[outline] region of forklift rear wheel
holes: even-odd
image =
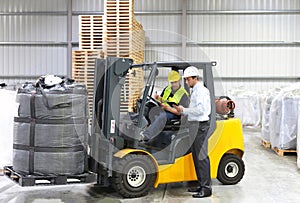
[[[155,166],[153,162],[148,155],[144,155],[130,154],[125,157],[117,161],[114,169],[113,176],[113,180],[112,184],[115,190],[120,193],[123,197],[132,198],[144,196],[148,193],[151,188],[152,190],[156,177],[155,170],[156,172]]]
[[[219,164],[217,179],[222,183],[226,185],[231,185],[236,184],[243,178],[245,170],[245,168],[243,160],[241,158],[234,154],[225,154],[222,158]]]

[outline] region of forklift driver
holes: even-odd
[[[160,133],[168,120],[176,119],[180,119],[181,112],[177,111],[172,105],[180,105],[188,108],[189,102],[189,95],[187,91],[180,84],[181,75],[176,71],[172,70],[168,75],[168,81],[170,85],[164,88],[164,89],[160,96],[156,94],[154,96],[160,103],[160,107],[164,110],[160,113],[149,127],[143,132],[141,132],[141,144],[148,145],[152,144],[150,140]]]

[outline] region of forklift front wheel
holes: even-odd
[[[226,185],[231,185],[236,184],[243,178],[245,170],[245,168],[243,160],[241,158],[234,154],[225,154],[222,158],[219,164],[217,179],[222,183]]]
[[[130,198],[145,196],[153,187],[156,177],[156,172],[155,174],[156,169],[154,164],[150,157],[146,155],[130,154],[121,159],[116,160],[113,175],[112,184],[115,190],[120,193],[123,197]]]

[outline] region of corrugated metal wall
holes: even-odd
[[[297,0],[188,0],[188,10],[225,10],[229,11],[236,10],[288,10],[299,9],[300,5],[300,2]]]
[[[218,62],[219,75],[223,78],[225,90],[243,85],[249,88],[263,89],[296,81],[300,74],[300,0],[294,0],[169,0],[135,0],[136,17],[143,25],[146,32],[146,61],[165,60],[213,60]],[[11,82],[23,81],[33,76],[49,73],[62,74],[68,74],[67,29],[68,0],[0,0],[0,80]],[[78,49],[78,14],[101,14],[104,10],[104,0],[72,0],[72,49]],[[184,15],[183,2],[186,2],[186,19]],[[186,34],[187,39],[181,37],[184,30]]]
[[[33,12],[50,11],[66,11],[67,5],[67,1],[63,0],[14,0],[0,0],[1,4],[0,11],[3,12],[30,12],[35,11]]]
[[[298,81],[300,75],[300,1],[292,0],[283,1],[277,0],[270,1],[262,0],[187,0],[187,13],[186,22],[182,22],[182,1],[174,1],[174,3],[167,1],[161,1],[161,2],[142,0],[140,3],[147,6],[147,8],[136,6],[142,11],[153,12],[155,16],[149,14],[142,14],[138,18],[145,27],[148,38],[147,54],[146,59],[150,60],[163,59],[207,60],[218,61],[217,69],[223,80],[224,91],[244,86],[248,89],[259,90],[266,90],[275,86],[280,86]],[[182,57],[181,36],[182,30],[182,26],[187,28],[186,53],[186,58]],[[155,9],[155,5],[163,5],[163,2],[170,3],[170,7],[169,12],[163,13],[164,9],[162,7]],[[157,32],[154,27],[158,28]]]
[[[26,0],[22,1],[18,0],[1,0],[0,3],[0,62],[0,80],[10,84],[21,83],[25,81],[36,79],[37,76],[49,73],[67,75],[67,51],[66,47],[67,35],[67,1],[57,0]]]

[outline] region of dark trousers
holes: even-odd
[[[143,134],[144,134],[145,138],[150,140],[151,139],[158,135],[163,129],[166,124],[168,120],[177,119],[181,118],[180,117],[180,116],[174,114],[167,111],[162,111],[155,119],[153,122],[146,130]]]
[[[199,186],[211,189],[211,184],[210,165],[210,161],[208,155],[208,134],[207,134],[209,129],[210,123],[209,121],[205,122],[189,122],[189,128],[191,141],[192,145],[191,146],[191,150],[195,167],[196,175],[197,173],[198,182]]]

